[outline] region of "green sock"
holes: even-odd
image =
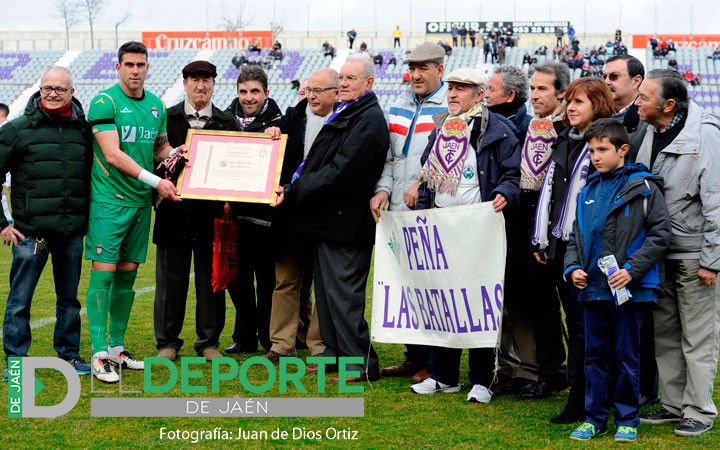
[[[133,287],[137,273],[137,270],[128,272],[122,271],[116,271],[114,282],[110,294],[110,319],[108,345],[111,347],[120,346],[124,346],[124,339],[135,295]]]
[[[86,300],[86,304],[89,326],[89,331],[91,342],[92,354],[107,350],[106,334],[109,305],[109,293],[114,277],[114,273],[108,271],[92,270],[89,283]]]

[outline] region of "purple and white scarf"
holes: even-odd
[[[566,187],[559,219],[552,230],[552,235],[565,241],[569,240],[576,214],[577,206],[577,198],[580,192],[587,182],[590,163],[590,156],[587,144],[585,144],[572,170],[570,179]],[[554,160],[548,169],[540,194],[536,211],[535,224],[532,240],[533,245],[539,245],[541,249],[545,249],[549,244],[548,232],[550,209],[550,201],[552,196],[553,182],[553,176],[555,168]]]
[[[468,123],[476,116],[484,114],[482,103],[477,103],[464,114],[456,115],[449,115],[445,120],[436,138],[429,156],[421,170],[419,181],[427,183],[428,187],[438,192],[446,193],[453,196],[456,194],[466,156],[468,152],[472,147],[470,142],[471,128]]]

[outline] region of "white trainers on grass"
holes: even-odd
[[[93,357],[91,365],[92,373],[97,379],[106,383],[114,383],[118,382],[120,378],[116,372],[111,364],[109,359],[105,358],[99,358]]]
[[[438,392],[449,393],[455,393],[460,391],[460,384],[450,385],[438,382],[432,378],[428,378],[420,383],[415,384],[411,386],[411,390],[415,393],[420,394],[433,394]]]
[[[467,402],[482,403],[487,404],[492,400],[493,392],[488,389],[484,386],[479,384],[475,384],[470,391],[467,396]]]

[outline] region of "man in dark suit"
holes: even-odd
[[[382,170],[389,142],[389,135],[383,112],[372,89],[375,75],[374,65],[368,60],[350,58],[342,68],[338,84],[340,103],[330,115],[314,142],[306,159],[297,170],[292,182],[278,188],[276,206],[284,201],[298,203],[298,226],[312,241],[314,257],[314,276],[316,303],[322,339],[326,346],[324,356],[363,356],[363,363],[348,365],[348,369],[359,371],[361,376],[345,379],[346,383],[379,379],[378,357],[370,343],[368,325],[364,318],[366,285],[371,263],[375,225],[368,205]]]

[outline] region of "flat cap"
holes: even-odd
[[[186,65],[182,70],[182,74],[184,79],[192,75],[198,75],[200,74],[208,76],[215,79],[217,75],[216,66],[211,63],[207,61],[201,60],[197,61],[193,61]]]
[[[486,90],[488,81],[487,76],[480,70],[472,68],[461,68],[453,71],[445,77],[445,82],[450,82],[466,84],[478,86]]]
[[[438,64],[444,64],[445,50],[441,47],[435,44],[428,42],[426,42],[415,47],[405,59],[405,62],[434,62]]]

